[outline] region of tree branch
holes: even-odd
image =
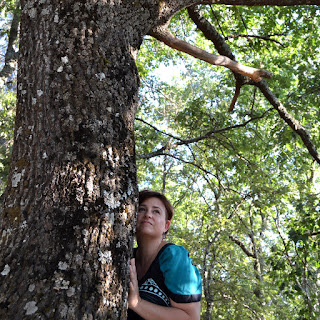
[[[231,235],[230,234],[229,238],[242,249],[243,252],[249,257],[256,258],[256,255],[255,254],[250,252],[241,241],[237,239]]]
[[[240,94],[241,88],[243,84],[241,81],[236,81],[236,86],[234,96],[228,109],[229,112],[233,111],[234,108],[237,100]]]
[[[172,138],[181,142],[183,143],[181,144],[185,144],[185,140],[182,139],[178,137],[164,131],[159,129],[153,125],[144,120],[144,119],[136,117],[135,120],[139,121],[147,125],[156,131],[162,134]]]
[[[169,153],[163,152],[162,154],[158,154],[160,155],[167,156],[182,162],[186,164],[191,165],[197,168],[203,172],[209,175],[214,175],[211,172],[205,169],[198,164],[194,162],[185,160],[179,157]]]
[[[286,109],[278,100],[271,91],[266,83],[263,81],[257,84],[257,85],[265,97],[270,103],[278,112],[280,116],[291,128],[295,132],[299,135],[308,150],[310,155],[314,158],[316,162],[320,164],[320,156],[310,138],[310,134]]]
[[[182,145],[187,145],[201,141],[201,140],[210,139],[215,135],[213,134],[222,133],[234,129],[244,127],[249,123],[262,118],[273,108],[269,109],[259,116],[253,117],[246,121],[242,123],[222,128],[210,130],[205,134],[198,137],[188,139],[184,139],[165,132],[159,129],[140,118],[134,118],[138,121],[140,121],[149,126],[153,129],[160,133],[176,140],[179,142],[170,142],[163,146],[157,150],[148,154],[141,155],[137,155],[137,159],[149,159],[156,156],[163,155],[165,150],[170,150]]]
[[[225,67],[237,73],[247,76],[256,82],[260,81],[264,78],[270,78],[272,75],[272,73],[263,69],[258,69],[246,66],[236,62],[225,56],[211,54],[182,40],[175,37],[170,31],[166,25],[162,25],[152,29],[149,34],[158,40],[165,43],[167,45],[172,48],[186,53],[196,58],[207,62],[211,64]]]
[[[236,60],[234,55],[231,49],[225,40],[208,20],[204,18],[199,9],[197,6],[190,6],[192,7],[188,7],[188,12],[189,16],[196,25],[198,29],[202,32],[206,39],[210,40],[214,45],[216,49],[220,55],[224,55],[233,60]]]

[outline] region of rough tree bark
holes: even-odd
[[[128,280],[128,263],[131,252],[135,204],[137,194],[133,128],[134,114],[136,110],[139,81],[134,59],[144,36],[155,26],[165,24],[172,14],[189,5],[201,3],[225,3],[222,1],[166,0],[159,1],[149,0],[22,0],[18,82],[18,100],[12,163],[0,219],[0,319],[126,319]],[[247,0],[248,6],[256,2]],[[237,1],[224,1],[231,4]],[[288,4],[293,1],[282,1]]]
[[[18,101],[12,166],[1,217],[0,300],[0,319],[126,319],[127,272],[128,260],[131,252],[133,217],[135,211],[136,181],[133,128],[134,115],[137,105],[138,77],[134,57],[151,20],[152,11],[125,1],[116,3],[112,1],[22,1],[20,54],[18,81]]]

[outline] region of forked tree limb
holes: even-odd
[[[235,57],[230,47],[226,42],[225,38],[221,36],[219,32],[213,27],[211,23],[204,18],[200,12],[197,6],[192,6],[188,8],[188,12],[189,16],[196,25],[202,32],[207,39],[211,41],[214,45],[219,54],[227,57],[232,60],[236,61]],[[241,74],[234,72],[234,76],[236,81],[236,86],[234,96],[228,110],[229,112],[233,111],[240,93],[241,87],[245,84],[249,82],[247,77]]]
[[[246,66],[234,61],[229,58],[225,56],[217,55],[209,53],[178,38],[173,35],[168,28],[167,25],[165,25],[154,28],[148,33],[153,37],[167,45],[172,48],[186,53],[196,58],[207,62],[211,64],[225,67],[235,72],[246,76],[252,79],[253,81],[258,82],[265,78],[270,78],[272,75],[272,73],[266,70],[262,69],[258,69],[251,67]]]
[[[236,83],[236,90],[235,95],[228,111],[233,108],[241,87],[242,85],[247,84],[253,85],[259,88],[261,92],[273,107],[279,114],[282,119],[289,125],[291,129],[299,135],[308,151],[311,156],[320,164],[320,157],[314,145],[311,140],[310,135],[306,129],[294,118],[278,100],[270,89],[265,81],[255,82],[248,82],[240,75],[235,75],[237,82],[240,81],[240,83]],[[234,56],[231,49],[225,41],[225,39],[219,34],[211,23],[204,18],[196,6],[188,7],[188,12],[190,17],[208,40],[212,41],[215,47],[219,53],[234,59]]]
[[[271,72],[261,69],[257,69],[250,67],[244,66],[232,60],[234,57],[230,48],[225,42],[225,40],[219,35],[211,24],[205,19],[201,15],[195,6],[188,8],[189,15],[203,33],[204,33],[205,37],[213,42],[219,53],[224,55],[219,56],[211,54],[186,42],[175,37],[168,29],[168,24],[153,29],[148,33],[160,41],[177,50],[182,51],[206,62],[216,65],[225,66],[234,72],[237,81],[235,94],[229,109],[233,109],[239,94],[241,86],[247,83],[258,87],[269,102],[278,112],[281,118],[289,125],[291,129],[299,135],[310,154],[320,165],[320,157],[315,147],[310,138],[310,134],[308,132],[286,109],[278,100],[269,88],[266,82],[261,78],[265,77],[267,78],[272,76]],[[254,80],[254,81],[249,82],[242,76],[247,76]]]

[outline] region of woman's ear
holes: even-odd
[[[168,230],[171,224],[171,220],[166,220],[165,229],[166,229],[165,232],[165,234]]]

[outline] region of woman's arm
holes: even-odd
[[[128,302],[129,308],[138,314],[146,320],[166,320],[170,319],[179,320],[200,320],[200,302],[188,303],[177,303],[171,300],[172,307],[166,307],[157,305],[142,299],[139,295],[139,292],[135,262],[132,258],[130,268],[130,289]]]
[[[166,307],[157,305],[142,299],[135,308],[131,309],[138,314],[146,320],[166,320],[170,319],[179,320],[200,320],[200,302],[190,303],[177,304],[177,303],[172,304],[172,307]]]

